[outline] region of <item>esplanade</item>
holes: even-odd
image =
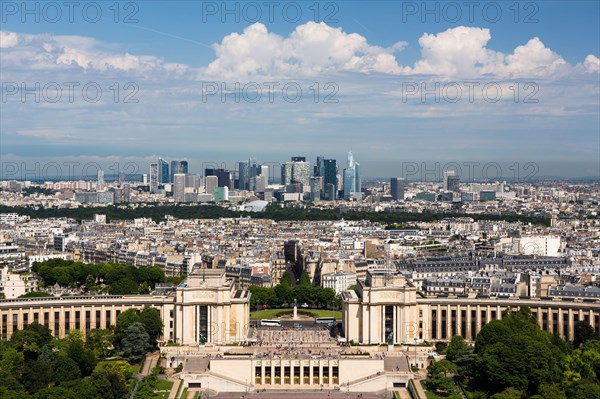
[[[542,329],[572,340],[576,321],[585,320],[598,332],[600,328],[600,302],[596,301],[525,298],[441,297],[421,297],[413,285],[400,274],[390,270],[369,270],[365,279],[359,281],[355,290],[342,292],[343,308],[340,328],[330,329],[308,324],[276,327],[261,327],[250,323],[250,292],[237,287],[220,269],[207,269],[192,274],[180,285],[164,295],[112,296],[91,296],[0,300],[0,330],[3,341],[9,339],[15,331],[35,322],[46,325],[55,337],[63,337],[73,330],[80,330],[84,335],[92,329],[114,327],[119,313],[131,308],[153,307],[159,310],[163,321],[163,342],[171,341],[171,345],[160,346],[166,367],[172,367],[181,364],[183,369],[180,375],[189,387],[231,392],[266,389],[346,390],[350,392],[372,392],[406,386],[412,377],[411,366],[426,367],[431,347],[414,345],[427,341],[447,341],[457,334],[471,342],[486,323],[502,318],[503,312],[528,306]],[[340,331],[341,338],[330,333]]]

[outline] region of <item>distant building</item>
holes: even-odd
[[[399,201],[404,199],[405,183],[403,178],[395,177],[396,178],[391,178],[390,183],[390,187],[391,195],[394,200]]]
[[[169,183],[173,183],[170,179],[169,166],[168,162],[161,158],[159,158],[158,163],[158,183],[162,184]]]
[[[357,282],[357,278],[355,273],[334,273],[330,274],[326,274],[322,276],[322,286],[325,288],[330,288],[334,290],[337,295],[346,290]]]
[[[150,166],[150,192],[155,194],[158,190],[158,164],[153,162]]]
[[[186,175],[181,173],[176,173],[173,178],[173,197],[175,202],[185,202],[185,185]]]
[[[206,176],[205,179],[205,190],[207,194],[209,194],[213,195],[215,190],[218,186],[218,177],[216,176]]]
[[[491,191],[485,190],[487,191],[480,191],[480,196],[479,194],[480,200],[481,201],[492,201],[496,200],[496,193],[495,191]]]
[[[360,165],[354,161],[354,158],[351,150],[348,154],[348,167],[344,171],[343,184],[343,188],[344,198],[351,198],[356,194],[361,193],[361,186]]]
[[[443,174],[444,191],[448,191],[457,192],[460,190],[460,178],[456,173],[454,170],[446,170]]]
[[[217,187],[214,191],[214,198],[215,202],[220,202],[229,201],[229,189],[226,185],[225,187]]]

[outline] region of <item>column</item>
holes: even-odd
[[[264,362],[262,362],[261,367],[261,385],[265,385],[265,367]]]
[[[568,336],[564,338],[566,339],[564,340],[571,341],[574,339],[574,323],[573,310],[569,307],[568,314]]]
[[[323,367],[321,363],[321,361],[319,361],[319,385],[322,385],[323,383]]]
[[[275,370],[276,368],[273,361],[271,361],[271,385],[274,385],[275,383]]]
[[[304,385],[304,366],[301,360],[299,361],[300,367],[300,385]]]
[[[313,365],[311,361],[309,361],[309,385],[312,385],[313,383],[314,374],[313,373]]]
[[[442,318],[441,305],[438,304],[437,306],[437,310],[436,329],[436,334],[437,340],[440,340],[441,338],[441,324]]]
[[[333,385],[333,367],[331,363],[329,361],[328,369],[329,379],[328,377],[329,385]]]
[[[456,331],[458,336],[462,336],[463,335],[462,326],[462,317],[461,315],[462,309],[460,304],[459,303],[456,307],[456,324],[457,326]]]
[[[481,306],[479,305],[477,305],[476,310],[476,331],[472,333],[475,335],[480,331],[481,327]]]
[[[294,385],[294,366],[295,368],[294,362],[292,359],[290,362],[290,384],[293,385]]]
[[[452,336],[452,330],[451,325],[452,321],[451,314],[451,306],[447,304],[446,309],[446,326],[445,324],[446,332],[446,339],[450,340]]]
[[[471,329],[472,318],[471,317],[471,306],[467,304],[466,309],[466,321],[467,319],[466,328],[466,339],[470,341],[473,340],[473,337]]]
[[[557,324],[558,332],[557,330],[558,335],[562,337],[564,329],[563,312],[563,311],[562,307],[559,307],[558,310],[558,326]]]

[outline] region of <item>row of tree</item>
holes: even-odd
[[[336,296],[334,289],[312,286],[309,275],[305,273],[301,277],[297,285],[293,286],[292,278],[294,278],[291,273],[287,272],[282,276],[279,284],[272,288],[253,286],[248,287],[251,294],[251,307],[257,309],[264,305],[272,306],[280,306],[286,303],[291,305],[295,301],[299,304],[308,304],[312,306],[340,306],[340,300]]]
[[[132,266],[115,263],[89,264],[70,260],[56,259],[51,259],[43,262],[34,262],[31,270],[40,277],[42,286],[52,286],[56,284],[65,287],[81,289],[85,292],[94,291],[106,292],[112,295],[147,294],[158,283],[169,281],[176,283],[180,281],[181,277],[171,278],[166,278],[162,269],[157,266],[139,268]]]
[[[462,337],[454,336],[445,351],[446,359],[432,363],[428,369],[429,377],[427,381],[427,388],[440,396],[455,399],[461,399],[459,384],[474,392],[471,399],[581,399],[600,398],[600,339],[586,321],[577,322],[575,340],[570,347],[559,335],[553,335],[540,329],[528,308],[522,308],[517,312],[504,314],[501,320],[493,321],[482,328],[473,347],[467,345]]]
[[[338,209],[322,209],[311,207],[281,207],[277,204],[270,204],[263,213],[233,211],[216,205],[164,205],[144,204],[144,206],[133,207],[123,206],[63,208],[19,207],[0,206],[0,213],[16,213],[34,218],[66,217],[78,220],[92,219],[95,213],[105,214],[108,220],[130,220],[143,217],[152,219],[157,222],[164,219],[164,215],[170,215],[182,219],[208,219],[242,217],[248,217],[270,219],[277,221],[332,220],[366,220],[391,225],[403,225],[409,222],[426,222],[437,221],[450,217],[459,217],[466,216],[479,220],[502,220],[512,222],[518,221],[549,226],[550,221],[547,217],[535,215],[507,214],[467,214],[451,211],[440,213],[381,212],[348,210],[343,212]]]

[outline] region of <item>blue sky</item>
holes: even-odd
[[[4,163],[65,162],[69,160],[92,160],[103,163],[134,161],[143,170],[153,157],[187,158],[198,173],[203,162],[224,162],[229,166],[251,156],[266,162],[284,161],[293,155],[302,154],[312,159],[321,154],[343,161],[351,148],[367,176],[399,176],[405,162],[468,162],[539,163],[539,175],[598,176],[600,172],[599,1],[475,2],[471,19],[465,2],[340,1],[336,2],[275,2],[272,14],[265,2],[226,2],[233,13],[223,13],[222,2],[168,1],[114,2],[78,3],[71,23],[65,3],[53,2],[62,10],[60,19],[48,2],[28,2],[33,14],[22,15],[22,2],[3,2],[0,29],[0,76],[2,83],[1,153]],[[79,90],[85,85],[101,89],[102,97],[94,103]],[[69,102],[67,81],[78,84]],[[39,93],[22,97],[21,85]],[[221,96],[223,89],[237,91],[240,102],[232,95]],[[57,83],[62,98],[53,102]],[[298,99],[292,98],[298,87],[303,91]],[[96,8],[103,12],[93,24]],[[274,102],[268,101],[271,88]]]

